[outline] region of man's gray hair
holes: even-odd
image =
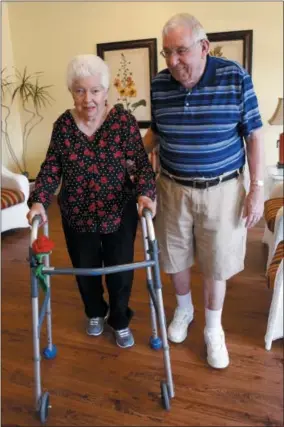
[[[167,35],[168,31],[175,28],[180,27],[185,27],[190,29],[194,38],[194,42],[196,42],[204,39],[208,39],[205,31],[203,27],[199,21],[193,16],[187,13],[181,13],[175,15],[168,20],[164,26],[162,31],[163,35]]]
[[[100,83],[107,90],[109,87],[110,74],[108,65],[99,57],[93,54],[87,54],[83,55],[78,55],[73,58],[69,63],[67,67],[67,85],[70,90],[74,82],[77,79],[99,75],[101,80]]]

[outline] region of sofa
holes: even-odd
[[[266,226],[264,242],[268,244],[268,256],[266,268],[267,285],[271,291],[271,301],[265,337],[265,346],[266,350],[270,350],[272,346],[273,341],[283,337],[283,286],[284,240],[284,218],[283,214],[284,196],[283,192],[284,190],[283,183],[279,183],[273,190],[270,195],[268,200],[265,201],[265,216]]]
[[[28,228],[29,226],[26,216],[28,211],[27,201],[29,196],[29,181],[24,175],[12,172],[2,165],[1,178],[1,233],[11,229]]]

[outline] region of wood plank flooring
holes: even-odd
[[[50,391],[52,408],[46,426],[174,426],[283,426],[283,340],[274,341],[271,352],[265,351],[264,342],[268,312],[272,294],[266,286],[264,274],[267,250],[261,242],[263,227],[262,223],[249,232],[246,262],[246,269],[228,282],[228,290],[223,316],[223,321],[231,363],[228,369],[220,371],[214,370],[207,366],[203,338],[204,316],[202,286],[198,267],[193,268],[193,299],[195,306],[195,319],[190,328],[188,337],[184,343],[176,345],[171,344],[171,358],[176,396],[171,402],[172,407],[170,413],[163,410],[160,403],[160,381],[165,378],[163,363],[163,352],[150,350],[148,343],[151,330],[145,270],[136,271],[131,307],[136,311],[132,323],[136,344],[132,349],[121,349],[116,346],[111,331],[107,329],[101,337],[90,337],[85,334],[85,320],[74,277],[70,276],[52,277],[53,338],[58,348],[58,357],[50,361],[43,360],[41,364],[43,389]],[[2,426],[37,426],[41,425],[34,411],[34,379],[32,353],[32,318],[29,277],[29,267],[26,261],[29,237],[28,229],[2,234]],[[56,245],[51,258],[51,264],[58,267],[66,267],[70,265],[64,242],[57,205],[53,203],[50,209],[50,234]],[[174,293],[167,276],[162,273],[164,303],[167,320],[170,321],[175,305]],[[143,245],[140,230],[136,242],[135,260],[143,260]],[[42,331],[42,347],[46,346],[44,326]]]

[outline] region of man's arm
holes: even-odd
[[[252,131],[246,139],[247,153],[248,162],[250,177],[251,184],[251,188],[255,185],[257,180],[264,180],[264,136],[262,128],[259,128],[254,131]]]
[[[263,132],[262,128],[258,128],[250,133],[248,137],[246,137],[247,153],[248,162],[250,177],[250,189],[245,201],[243,215],[246,219],[246,227],[249,228],[253,227],[263,215],[264,201],[264,189],[258,181],[263,181],[264,175],[264,149]]]
[[[148,153],[152,152],[155,147],[159,144],[159,136],[150,128],[149,128],[143,138],[143,141],[144,147],[147,153]]]

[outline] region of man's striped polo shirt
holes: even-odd
[[[196,86],[190,90],[185,88],[173,78],[167,69],[162,71],[153,79],[151,88],[152,116],[151,129],[161,137],[160,146],[160,160],[162,168],[168,172],[178,177],[214,177],[239,168],[245,164],[245,154],[244,139],[254,130],[261,127],[262,123],[258,108],[258,104],[250,75],[237,63],[229,60],[208,56],[205,70],[201,79]]]

